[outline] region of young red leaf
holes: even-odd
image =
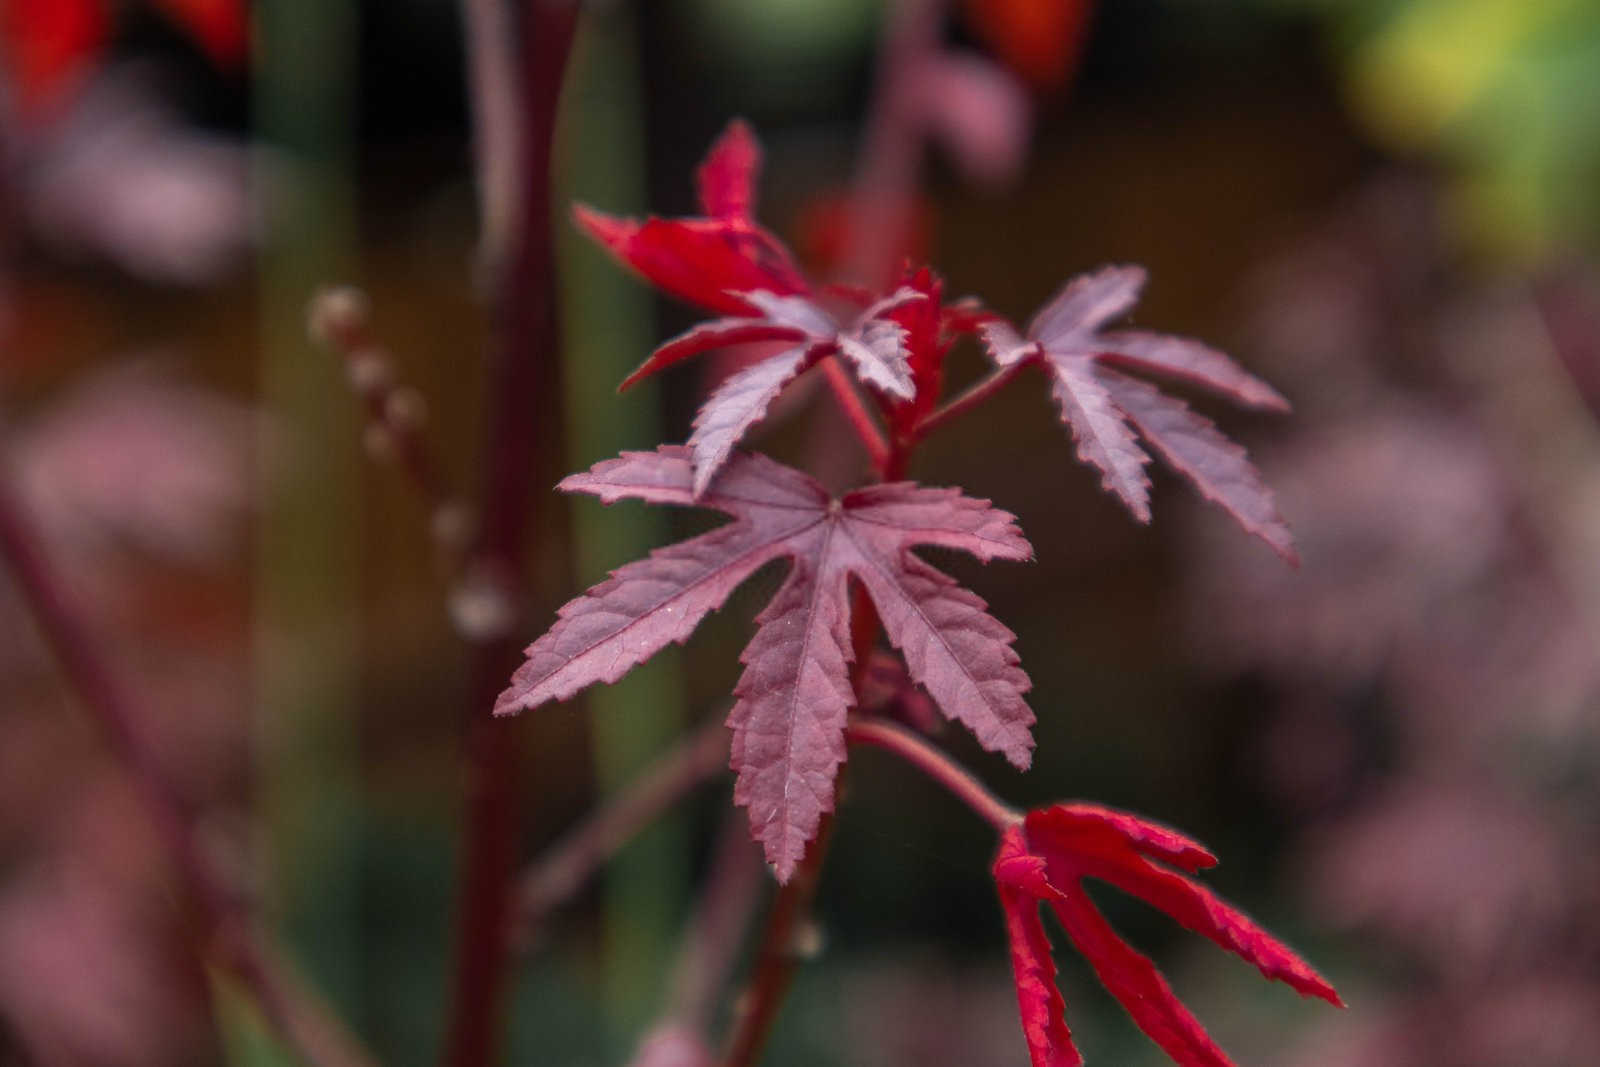
[[[1043,859],[1029,854],[1021,833],[1013,829],[1004,834],[993,868],[1009,943],[1022,1026],[1034,1067],[1079,1067],[1083,1062],[1064,1020],[1064,1002],[1056,983],[1056,970],[1039,911],[1039,894],[1047,891]]]
[[[1232,1062],[1181,1003],[1151,961],[1124,943],[1102,916],[1082,886],[1083,878],[1096,878],[1134,895],[1257,966],[1266,978],[1283,981],[1301,993],[1343,1006],[1334,989],[1293,951],[1199,883],[1155,860],[1193,872],[1216,862],[1204,847],[1176,832],[1133,815],[1084,804],[1061,804],[1030,812],[1022,824],[1004,833],[993,869],[1008,930],[1023,1026],[1035,1067],[1082,1062],[1060,1017],[1061,1005],[1036,909],[1041,902],[1051,906],[1067,935],[1143,1031],[1183,1067],[1228,1067]]]
[[[574,211],[577,225],[621,261],[663,290],[686,301],[724,313],[746,314],[754,310],[735,294],[759,289],[786,296],[810,292],[810,287],[785,245],[753,220],[754,184],[760,165],[760,149],[745,123],[735,120],[713,146],[697,173],[699,199],[708,217],[673,219],[649,218],[641,220],[614,217],[579,204]]]
[[[1208,420],[1144,382],[1120,372],[1128,369],[1168,377],[1212,391],[1243,406],[1274,411],[1288,411],[1288,403],[1266,383],[1247,373],[1224,354],[1192,340],[1143,331],[1105,329],[1106,325],[1134,308],[1145,280],[1145,271],[1136,267],[1108,267],[1070,281],[1034,318],[1025,338],[1003,320],[990,316],[975,317],[973,323],[994,362],[1004,367],[1026,360],[1037,361],[1051,373],[1053,394],[1078,446],[1078,457],[1101,471],[1103,486],[1117,496],[1140,522],[1149,522],[1149,481],[1144,469],[1150,458],[1137,442],[1140,437],[1211,500],[1291,562],[1296,560],[1290,532],[1277,511],[1273,497],[1240,447],[1231,443]]]
[[[696,173],[696,181],[701,209],[708,217],[751,218],[755,196],[754,189],[762,160],[761,149],[750,128],[743,120],[732,120],[708,152]]]
[[[565,491],[590,493],[607,503],[624,498],[714,508],[736,521],[627,565],[561,609],[556,626],[527,649],[527,660],[495,705],[499,715],[565,698],[591,683],[613,681],[669,643],[684,641],[707,612],[721,605],[736,586],[765,563],[782,557],[792,563],[788,578],[758,619],[759,629],[740,659],[746,666],[728,722],[732,729],[731,764],[738,775],[734,799],[749,808],[753,830],[780,880],[788,880],[833,799],[833,779],[845,754],[844,719],[854,700],[849,677],[849,580],[862,583],[915,680],[948,716],[968,726],[984,746],[1024,769],[1031,760],[1033,715],[1022,698],[1030,685],[1010,645],[1015,635],[985,612],[983,601],[913,554],[913,546],[933,545],[963,550],[983,560],[1031,558],[1031,548],[1006,513],[952,490],[895,483],[856,490],[835,501],[803,473],[760,456],[736,454],[704,495],[694,493],[695,472],[687,448],[667,445],[652,453],[627,453],[562,482]]]
[[[745,432],[763,417],[771,403],[792,379],[819,360],[836,354],[852,367],[859,379],[899,399],[910,399],[914,392],[902,327],[884,317],[909,303],[925,300],[924,295],[910,288],[904,288],[864,309],[848,327],[841,327],[829,312],[806,297],[759,291],[735,294],[741,301],[760,312],[760,317],[732,317],[701,324],[662,345],[620,385],[624,389],[657,370],[710,349],[753,341],[787,341],[795,344],[730,377],[709,396],[698,413],[689,445],[696,464],[695,495],[702,495]]]

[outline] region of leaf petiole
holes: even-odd
[[[871,745],[894,753],[943,786],[1000,833],[1022,821],[1022,813],[1001,801],[974,776],[943,751],[908,729],[885,721],[858,717],[851,719],[845,731],[848,743]]]
[[[1021,370],[1030,365],[1031,360],[1023,360],[998,369],[922,419],[914,428],[913,433],[919,439],[979,406],[1007,385]]]

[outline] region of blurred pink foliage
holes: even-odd
[[[1436,216],[1427,184],[1393,176],[1374,183],[1331,222],[1262,273],[1253,320],[1256,350],[1299,407],[1306,430],[1292,445],[1263,455],[1263,467],[1298,530],[1305,567],[1293,577],[1257,567],[1227,538],[1203,536],[1191,631],[1204,659],[1222,676],[1254,675],[1277,700],[1257,745],[1258,774],[1299,830],[1300,882],[1318,913],[1365,933],[1392,978],[1380,991],[1350,992],[1375,1010],[1326,1022],[1290,1062],[1311,1067],[1364,1063],[1518,1067],[1586,1062],[1600,1019],[1600,925],[1592,908],[1600,875],[1592,844],[1600,791],[1581,769],[1600,754],[1591,714],[1600,703],[1600,588],[1586,547],[1600,542],[1600,435],[1581,385],[1594,369],[1592,336],[1570,325],[1595,304],[1600,278],[1573,266],[1517,287],[1492,284],[1459,271],[1425,221]]]
[[[130,274],[155,283],[198,285],[239,267],[259,236],[260,220],[252,173],[256,163],[249,148],[187,126],[156,94],[144,73],[131,69],[111,69],[96,76],[59,119],[20,143],[17,194],[21,216],[34,236],[51,251],[66,258],[107,260]]]
[[[171,777],[188,799],[220,813],[236,801],[247,771],[244,618],[218,602],[217,589],[241,544],[242,521],[255,505],[265,425],[248,407],[137,362],[93,375],[10,431],[7,458],[21,498],[105,641],[105,652],[139,687],[155,714],[148,724]],[[0,1027],[13,1033],[33,1062],[146,1065],[204,1061],[215,1057],[205,982],[185,941],[192,933],[143,807],[91,728],[62,704],[52,658],[44,654],[9,584],[0,583],[0,618],[10,639],[0,654],[0,679],[10,695],[0,719],[0,861],[8,870],[0,898]],[[233,835],[218,830],[217,847]]]

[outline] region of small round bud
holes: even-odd
[[[362,445],[367,455],[372,461],[380,463],[388,462],[394,459],[397,449],[394,436],[387,427],[376,423],[368,423],[364,428],[362,434]]]
[[[798,925],[794,931],[791,950],[795,958],[802,961],[809,961],[820,956],[825,947],[826,941],[825,934],[820,924],[814,921],[808,921]]]
[[[465,574],[448,595],[449,614],[458,632],[469,641],[482,643],[497,639],[509,632],[516,620],[516,606],[504,577],[497,572],[479,568]]]
[[[350,354],[346,362],[347,378],[352,389],[360,396],[370,396],[390,386],[393,379],[393,366],[384,350],[373,348],[362,348]]]
[[[366,325],[368,319],[369,303],[364,293],[350,285],[322,289],[312,298],[308,313],[308,333],[315,343],[328,347],[337,347],[340,341]]]
[[[425,423],[427,416],[427,408],[425,400],[416,389],[408,387],[400,387],[393,390],[385,401],[384,416],[393,427],[403,430],[414,430],[419,428]]]
[[[430,519],[430,533],[437,544],[442,548],[453,551],[464,549],[475,531],[475,523],[471,511],[459,501],[451,501],[437,506]]]

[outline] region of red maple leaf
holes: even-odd
[[[703,323],[662,345],[620,385],[624,389],[659,369],[711,349],[758,341],[790,342],[794,345],[731,375],[710,394],[698,412],[688,445],[695,459],[695,495],[701,495],[747,430],[764,417],[769,406],[793,379],[822,359],[836,355],[849,364],[859,379],[890,396],[909,401],[915,393],[902,326],[886,317],[906,304],[924,300],[924,294],[908,287],[872,304],[844,328],[822,306],[803,296],[783,296],[763,291],[737,293],[738,299],[761,312],[759,316],[730,317]]]
[[[1031,686],[1010,644],[1015,634],[985,612],[985,602],[912,553],[912,546],[933,545],[964,550],[983,560],[1031,558],[1031,549],[1008,514],[950,489],[927,488],[904,482],[861,487],[834,501],[811,477],[762,456],[734,455],[707,492],[696,497],[690,453],[682,446],[664,446],[654,452],[632,452],[565,479],[560,489],[594,495],[607,504],[623,498],[714,508],[736,521],[627,565],[561,609],[556,625],[527,649],[527,658],[495,705],[499,715],[566,698],[594,682],[612,682],[668,644],[682,641],[755,570],[775,559],[791,560],[789,577],[757,619],[760,628],[740,657],[745,666],[728,723],[733,732],[730,763],[738,775],[734,800],[749,809],[752,827],[780,881],[787,881],[833,801],[833,781],[845,754],[846,714],[852,705],[849,580],[864,586],[889,638],[905,657],[910,677],[927,691],[945,715],[966,725],[984,746],[1025,769],[1031,761],[1033,715],[1021,696]]]
[[[1212,501],[1292,563],[1297,561],[1290,532],[1278,512],[1272,495],[1240,447],[1181,401],[1122,371],[1133,370],[1169,377],[1210,390],[1249,408],[1287,412],[1289,403],[1268,385],[1245,371],[1223,353],[1187,338],[1138,330],[1106,330],[1104,326],[1133,309],[1147,276],[1141,267],[1106,267],[1072,280],[1033,317],[1025,338],[1004,321],[992,316],[976,326],[993,360],[1002,367],[1033,360],[1047,369],[1053,380],[1053,394],[1077,444],[1079,458],[1100,470],[1104,487],[1119,497],[1140,522],[1149,522],[1149,480],[1143,468],[1151,459],[1138,443],[1139,436]]]
[[[715,143],[697,172],[699,199],[706,217],[640,220],[611,216],[580,204],[573,210],[577,224],[614,256],[665,291],[688,302],[724,313],[747,314],[755,309],[737,294],[760,290],[784,296],[808,293],[811,288],[785,245],[753,220],[754,186],[761,160],[760,148],[745,122],[734,120]]]
[[[1037,906],[1049,904],[1072,943],[1087,957],[1101,981],[1151,1039],[1183,1067],[1229,1067],[1232,1062],[1178,999],[1152,962],[1119,939],[1081,884],[1086,877],[1104,881],[1144,901],[1257,966],[1265,977],[1285,982],[1301,993],[1343,1006],[1336,992],[1313,968],[1248,917],[1172,866],[1190,873],[1216,865],[1215,857],[1199,844],[1173,830],[1128,814],[1089,804],[1060,804],[1030,812],[1022,824],[1005,831],[993,868],[1007,928],[1022,1022],[1034,1067],[1075,1067],[1083,1062],[1063,1019],[1063,1002],[1054,981],[1055,970]]]

